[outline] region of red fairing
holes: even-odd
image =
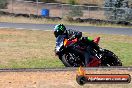
[[[96,58],[92,58],[94,59],[86,66],[89,67],[98,67],[100,65],[101,61]]]
[[[100,37],[96,37],[94,40],[95,43],[98,44],[100,40]]]
[[[65,47],[66,46],[67,46],[71,44],[72,43],[76,43],[77,42],[77,38],[74,39],[70,41],[67,40]]]

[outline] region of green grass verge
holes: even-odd
[[[24,30],[6,29],[0,29],[0,68],[47,68],[60,67],[64,67],[64,66],[58,58],[54,54],[55,39],[52,31],[33,30]],[[132,36],[120,35],[114,35],[98,34],[84,33],[84,36],[90,36],[94,38],[96,36],[100,36],[101,38],[100,45],[103,49],[104,48],[108,49],[114,52],[120,58],[123,63],[123,66],[132,66],[132,40]]]

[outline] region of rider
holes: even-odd
[[[66,28],[63,24],[59,24],[55,26],[54,29],[54,34],[56,38],[60,35],[66,35],[68,40],[71,40],[76,38],[80,40],[82,42],[86,44],[90,44],[89,45],[97,50],[99,49],[98,45],[94,42],[92,38],[88,37],[82,37],[82,32],[70,29],[68,31]],[[87,51],[87,52],[84,53],[85,59],[86,57],[85,62],[85,64],[87,67],[90,61],[90,52],[89,51],[90,47]]]

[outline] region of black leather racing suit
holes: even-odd
[[[82,37],[82,32],[70,29],[65,31],[67,32],[65,33],[68,39],[71,40],[76,38],[79,39]]]
[[[71,40],[77,38],[78,38],[80,42],[90,45],[90,47],[88,47],[84,53],[85,61],[85,66],[87,66],[90,61],[91,57],[90,51],[91,47],[97,49],[98,51],[99,48],[96,43],[93,42],[93,39],[92,41],[88,40],[88,37],[82,37],[82,32],[70,29],[65,31],[67,32],[64,34],[66,34],[68,39]]]

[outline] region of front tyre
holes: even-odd
[[[112,52],[108,50],[104,49],[103,52],[103,57],[101,59],[101,66],[122,66],[122,62],[121,61],[118,57],[119,56],[117,56]]]
[[[80,58],[82,57],[77,54],[72,52],[67,52],[66,54],[66,52],[61,56],[61,60],[66,67],[75,67],[84,66],[84,63],[82,58]]]

